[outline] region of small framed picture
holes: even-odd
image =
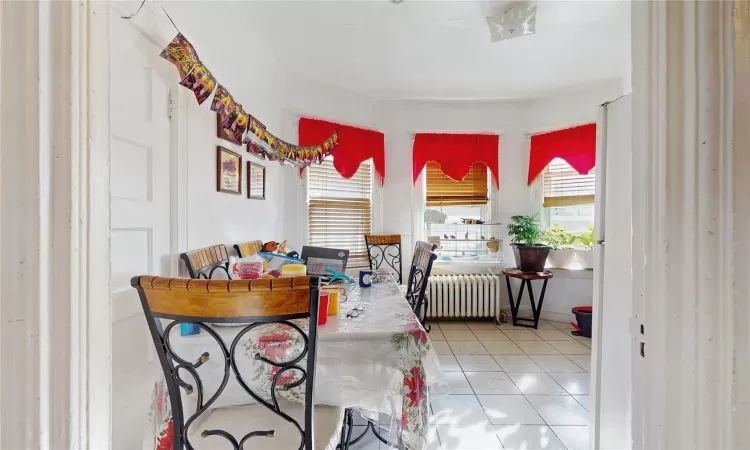
[[[217,191],[226,193],[237,194],[241,194],[242,162],[240,154],[239,154],[217,145]]]
[[[242,143],[241,139],[238,139],[235,134],[229,129],[223,127],[221,114],[217,113],[217,135],[218,137],[226,140],[235,144],[241,145]]]
[[[248,176],[247,179],[248,186],[247,187],[247,197],[250,199],[265,199],[265,174],[266,168],[259,164],[248,162],[247,167]]]

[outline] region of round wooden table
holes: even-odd
[[[505,274],[512,317],[512,322],[514,326],[519,326],[533,328],[537,328],[542,308],[548,280],[554,276],[550,271],[538,272],[523,272],[519,269],[508,269],[503,271],[503,276]],[[534,319],[524,318],[519,318],[518,313],[525,286],[528,286],[528,294]],[[532,280],[543,280],[542,290],[539,299],[538,305],[536,304],[531,283]],[[521,286],[516,301],[514,301],[510,280],[510,278],[521,279]]]

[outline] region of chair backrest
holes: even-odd
[[[414,311],[424,324],[424,321],[422,309],[424,304],[427,282],[431,272],[434,261],[437,259],[437,254],[433,251],[438,247],[431,243],[421,241],[417,241],[414,252],[410,269],[405,296]]]
[[[242,258],[246,257],[251,256],[261,251],[263,245],[263,241],[258,240],[240,243],[233,246],[237,253],[238,257]]]
[[[214,273],[217,269],[221,269],[230,279],[229,270],[229,265],[227,249],[224,244],[189,251],[181,254],[180,258],[185,262],[190,278],[196,279],[200,278],[211,279]]]
[[[397,274],[398,284],[402,283],[401,235],[380,235],[364,234],[371,270],[380,269],[385,263],[385,268],[389,267]]]
[[[272,413],[295,425],[301,436],[301,448],[313,449],[313,401],[316,360],[318,301],[320,281],[317,277],[302,277],[254,280],[202,280],[141,276],[135,276],[130,283],[138,292],[147,322],[166,381],[173,416],[174,436],[174,449],[193,448],[189,438],[190,427],[222,395],[232,372],[243,390]],[[259,392],[243,380],[253,379],[252,374],[240,374],[235,357],[247,353],[247,347],[239,344],[241,338],[261,340],[256,327],[265,324],[280,324],[290,331],[298,334],[299,354],[291,356],[283,361],[275,361],[268,354],[254,353],[254,359],[270,369],[271,378],[270,395]],[[193,324],[216,341],[222,354],[217,356],[224,366],[223,380],[215,392],[204,401],[203,383],[198,369],[212,357],[208,352],[198,355],[176,354],[170,341],[178,338],[172,328],[184,323]],[[305,409],[304,428],[293,418],[281,410],[277,398],[278,392],[300,387],[304,384]],[[255,436],[273,436],[273,430],[254,431],[243,436],[234,436],[223,430],[203,430],[203,437],[214,436],[238,443]],[[226,342],[208,323],[224,322],[247,324],[239,330],[231,343]],[[179,387],[190,393],[197,391],[197,412],[185,418]],[[291,320],[312,317],[307,332]],[[306,356],[307,360],[304,368],[299,364]],[[194,362],[186,361],[185,357],[195,357]],[[269,344],[258,342],[257,349]],[[183,379],[186,371],[191,377]]]

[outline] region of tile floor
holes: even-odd
[[[504,324],[497,326],[490,322],[431,322],[430,337],[436,350],[447,381],[451,388],[451,395],[433,399],[431,404],[433,427],[428,450],[482,450],[503,449],[526,450],[583,450],[588,448],[590,339],[570,336],[571,325],[543,320],[535,330]],[[352,450],[388,449],[371,436],[352,446]],[[353,435],[360,435],[358,428]]]

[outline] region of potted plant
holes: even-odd
[[[587,230],[576,237],[575,242],[583,247],[583,249],[576,252],[577,255],[582,268],[587,269],[594,269],[594,252],[593,252],[596,242],[594,236],[594,225],[590,225]]]
[[[575,240],[575,236],[559,225],[556,225],[551,228],[543,231],[542,240],[551,247],[547,260],[548,265],[553,268],[560,268],[564,269],[568,268],[576,254],[575,250],[571,245]]]
[[[536,215],[532,216],[512,216],[510,225],[508,223],[508,232],[512,239],[512,245],[517,266],[524,272],[543,272],[545,264],[550,248],[549,246],[542,244],[542,230]]]

